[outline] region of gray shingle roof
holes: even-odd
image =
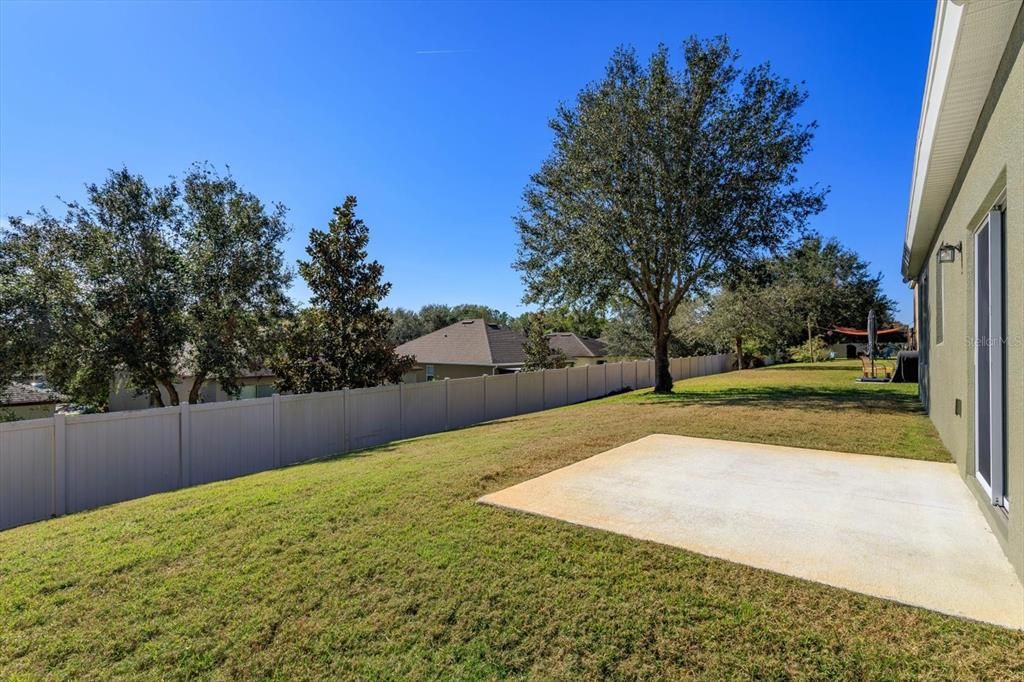
[[[48,388],[38,387],[19,382],[13,382],[0,389],[0,405],[17,405],[50,404],[63,402],[68,399],[61,394]]]
[[[420,364],[517,365],[526,360],[523,351],[524,337],[515,331],[499,327],[482,319],[472,319],[458,322],[398,346],[396,352],[401,355],[413,355]]]
[[[607,353],[606,345],[598,339],[582,337],[570,332],[559,332],[548,335],[548,343],[553,349],[561,351],[568,357],[574,358],[581,357],[605,357]]]

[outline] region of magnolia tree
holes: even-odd
[[[709,41],[690,39],[684,45],[682,70],[672,70],[667,49],[660,47],[645,66],[631,49],[616,50],[603,79],[582,89],[574,105],[561,105],[550,123],[555,135],[553,151],[524,190],[524,204],[516,220],[521,244],[515,266],[523,273],[527,302],[593,308],[621,297],[646,316],[653,341],[657,392],[671,392],[669,364],[670,322],[680,305],[715,286],[724,272],[775,248],[824,206],[824,191],[796,186],[796,171],[811,147],[814,123],[799,123],[796,114],[808,95],[802,88],[776,76],[764,64],[745,71],[737,66],[738,55],[723,37]]]
[[[311,229],[307,250],[309,260],[299,262],[299,271],[312,293],[309,307],[301,311],[290,325],[274,365],[281,389],[298,393],[366,387],[401,381],[402,374],[412,368],[413,360],[410,356],[397,356],[391,334],[393,321],[390,312],[379,305],[392,286],[383,279],[383,267],[379,262],[367,260],[368,226],[355,215],[357,199],[349,195],[341,206],[336,207],[327,230]]]

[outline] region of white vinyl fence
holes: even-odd
[[[230,478],[389,442],[584,401],[628,388],[653,386],[654,362],[647,360],[369,388],[102,414],[66,416],[0,424],[0,529],[165,491]],[[729,371],[730,355],[670,359],[670,369],[674,380]]]

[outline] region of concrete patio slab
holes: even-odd
[[[1024,628],[1024,589],[953,464],[664,435],[653,435],[481,498],[480,502],[541,515],[679,547],[702,554],[959,616],[1012,628]]]

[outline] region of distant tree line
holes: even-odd
[[[390,337],[394,344],[399,345],[462,320],[481,318],[493,323],[522,332],[524,328],[522,316],[515,317],[505,312],[484,305],[467,303],[450,306],[438,303],[424,305],[417,311],[399,307],[389,311],[393,322]]]
[[[669,349],[672,356],[684,356],[729,351],[745,358],[745,367],[757,357],[772,356],[779,360],[806,356],[800,347],[821,348],[828,332],[838,326],[865,328],[869,311],[874,310],[880,325],[894,324],[895,302],[882,292],[882,275],[870,272],[868,264],[854,252],[835,241],[811,233],[777,254],[753,261],[706,295],[684,300],[670,321]],[[602,334],[612,354],[626,356],[650,356],[655,338],[644,312],[621,302],[608,317]]]
[[[187,401],[198,403],[203,382],[216,380],[228,394],[237,395],[245,372],[272,367],[284,388],[298,392],[373,385],[398,380],[412,360],[396,356],[391,338],[391,318],[379,304],[391,286],[382,280],[382,265],[366,260],[367,227],[355,217],[356,198],[350,196],[336,211],[327,231],[310,231],[309,259],[297,265],[313,294],[309,307],[298,310],[285,293],[293,275],[284,263],[281,243],[288,231],[284,205],[266,205],[226,173],[197,163],[181,179],[155,186],[124,168],[110,172],[101,184],[87,184],[84,201],[67,203],[62,217],[45,211],[10,219],[0,233],[0,389],[14,377],[42,373],[52,385],[77,402],[104,408],[115,379],[159,405],[180,402],[175,384],[181,376],[196,377]]]
[[[451,305],[437,303],[424,305],[417,311],[399,307],[389,311],[392,318],[391,340],[398,345],[466,319],[482,319],[525,335],[534,321],[535,313],[528,312],[515,316],[503,311],[485,305],[468,303]],[[572,310],[564,307],[545,310],[541,318],[546,333],[559,332],[573,332],[582,337],[595,338],[602,336],[607,321],[604,313],[591,310]]]

